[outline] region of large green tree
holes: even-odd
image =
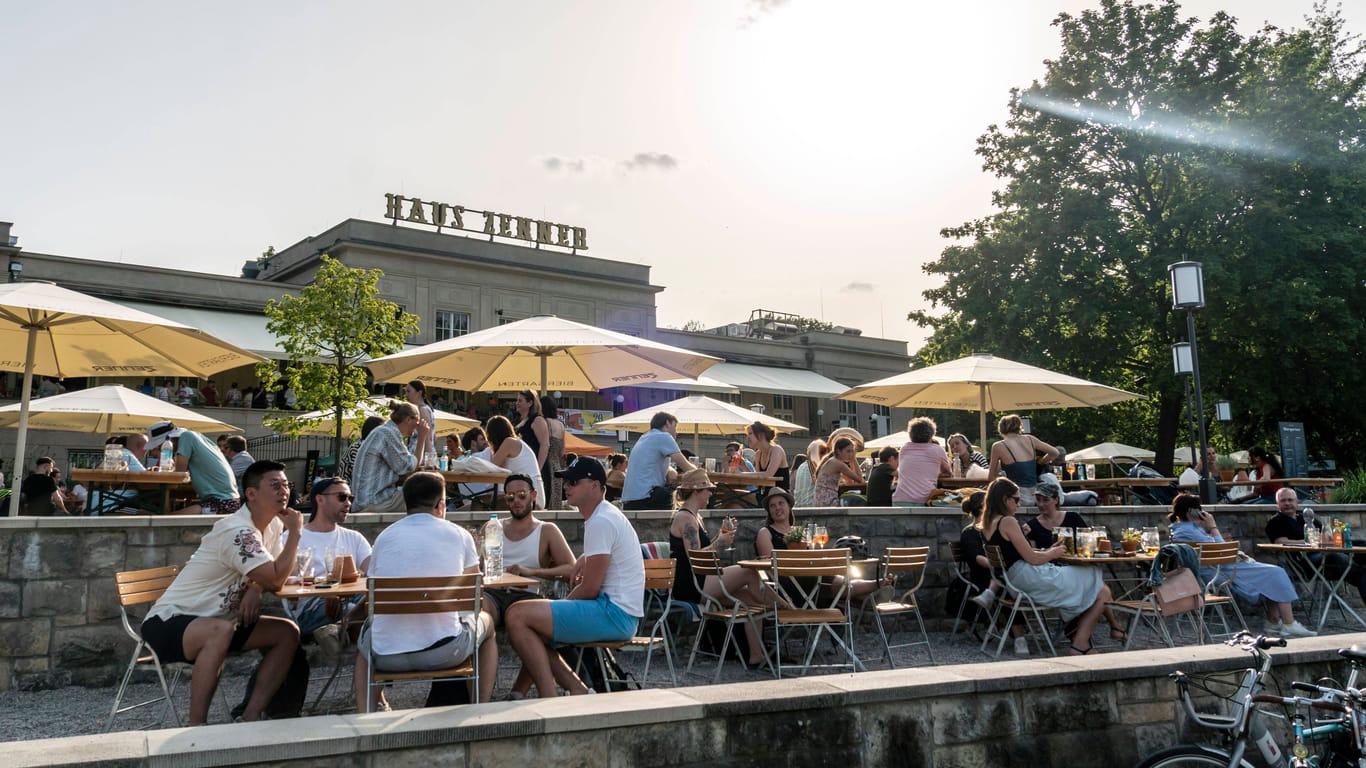
[[[334,455],[340,456],[345,413],[368,395],[367,371],[360,365],[364,360],[400,351],[406,338],[417,332],[417,318],[378,296],[377,283],[382,271],[350,268],[324,254],[314,281],[297,295],[270,301],[265,309],[269,329],[290,357],[282,367],[271,360],[258,365],[258,373],[267,391],[274,391],[284,382],[295,391],[298,407],[304,411],[331,409],[337,414]],[[276,431],[297,437],[305,427],[317,425],[318,421],[301,419],[299,415],[274,411],[269,423]]]
[[[1205,402],[1224,397],[1235,404],[1234,443],[1269,440],[1278,420],[1304,421],[1312,452],[1357,465],[1366,451],[1366,413],[1355,407],[1366,313],[1366,119],[1366,72],[1359,40],[1345,33],[1341,15],[1318,6],[1303,30],[1262,29],[1244,38],[1228,15],[1217,14],[1206,23],[1182,16],[1178,3],[1143,4],[1105,0],[1097,10],[1057,17],[1062,51],[1045,65],[1045,78],[1011,94],[1009,120],[980,136],[977,149],[986,169],[1003,180],[991,215],[943,231],[953,242],[925,271],[943,278],[942,286],[924,292],[932,309],[910,317],[935,332],[918,356],[928,364],[982,350],[1144,393],[1151,399],[1098,410],[1070,410],[1038,415],[1035,431],[1058,442],[1115,439],[1155,446],[1161,459],[1182,439],[1183,384],[1172,372],[1170,345],[1186,338],[1185,314],[1172,311],[1167,265],[1185,259],[1204,262],[1207,306],[1196,315]]]

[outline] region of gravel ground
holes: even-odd
[[[117,688],[92,688],[70,687],[58,690],[0,692],[0,742],[102,733]],[[962,633],[951,643],[948,631],[929,633],[935,664],[977,663],[993,659],[979,650],[980,643],[965,639]],[[244,694],[246,680],[257,656],[231,658],[220,688],[229,706],[237,704]],[[354,713],[349,666],[345,668],[320,705],[318,713]],[[157,704],[118,716],[115,729],[123,730],[161,727],[164,705]],[[709,685],[715,670],[715,660],[700,657],[691,675],[684,675],[691,639],[682,650],[682,660],[676,662],[680,686]],[[885,668],[876,630],[869,625],[855,632],[859,656],[871,670]],[[412,684],[391,689],[386,697],[395,708],[421,707],[426,697],[426,684]],[[500,649],[500,666],[496,697],[506,694],[516,673],[516,658],[504,641]],[[311,657],[313,672],[308,701],[310,708],[332,669],[331,662],[315,652]],[[722,668],[723,683],[769,679],[767,671],[749,672],[738,663],[730,660]],[[930,664],[924,646],[893,651],[897,668]],[[159,689],[153,676],[150,683],[132,686],[124,701],[143,701],[156,695]],[[1121,646],[1111,639],[1103,623],[1092,641],[1100,653],[1119,652]],[[643,653],[620,653],[621,666],[638,676],[643,665]],[[668,674],[657,651],[650,672],[652,685],[660,681],[668,685]],[[1325,634],[1346,633],[1353,630],[1334,615],[1325,628]],[[210,713],[210,722],[227,722],[228,716],[217,696]],[[187,687],[182,684],[176,695],[178,711],[185,715]],[[1152,634],[1146,632],[1137,647],[1156,647]],[[1015,659],[1009,642],[1000,660]],[[893,642],[906,642],[906,637],[899,631]],[[1055,639],[1061,653],[1066,643]],[[1253,618],[1252,625],[1260,629],[1260,623]]]

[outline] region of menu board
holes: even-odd
[[[1309,470],[1303,423],[1297,422],[1278,422],[1278,428],[1280,443],[1280,453],[1282,466],[1286,477],[1307,477]]]

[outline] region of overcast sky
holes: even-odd
[[[1059,48],[1054,16],[1100,5],[1080,0],[1004,0],[922,3],[905,0],[746,0],[619,2],[89,2],[0,0],[0,220],[11,221],[25,251],[233,274],[268,246],[281,249],[350,217],[382,221],[386,191],[586,227],[590,255],[651,265],[662,325],[739,322],[757,307],[807,315],[918,345],[925,333],[904,319],[928,283],[919,266],[943,249],[938,230],[987,214],[995,180],[981,171],[974,142],[989,124],[1004,121],[1010,87],[1028,87]],[[1202,20],[1225,8],[1250,32],[1265,22],[1300,27],[1312,0],[1196,0],[1182,7]],[[1344,3],[1349,29],[1362,32],[1366,2]]]

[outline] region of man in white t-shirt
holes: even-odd
[[[299,534],[299,552],[310,551],[309,570],[315,577],[327,572],[330,564],[325,557],[330,550],[334,558],[349,554],[359,572],[368,572],[371,550],[370,544],[361,533],[343,526],[354,498],[347,482],[334,478],[327,478],[314,483],[310,491],[310,499],[314,507],[314,513]],[[348,611],[354,639],[366,615],[364,594],[343,600],[332,597],[319,597],[300,601],[293,611],[303,636],[312,635],[325,650],[335,655],[341,647],[336,622]]]
[[[256,673],[253,691],[240,718],[257,721],[285,679],[299,644],[299,629],[292,620],[261,615],[261,594],[282,588],[294,566],[297,536],[302,526],[302,515],[288,506],[291,487],[281,463],[260,460],[245,473],[246,505],[218,521],[159,600],[153,605],[141,627],[141,634],[163,662],[193,662],[189,725],[203,724],[228,652],[258,649],[265,655]],[[288,542],[280,543],[285,529],[292,534]]]
[[[490,701],[497,670],[497,649],[492,616],[485,610],[477,614],[452,612],[425,614],[385,614],[373,616],[361,634],[354,672],[357,709],[362,712],[373,711],[378,701],[366,699],[367,653],[373,648],[377,668],[388,673],[457,667],[477,651],[480,683],[477,701]],[[386,528],[374,541],[369,577],[444,576],[479,573],[479,562],[472,535],[462,527],[445,520],[446,484],[440,473],[425,471],[412,474],[404,481],[402,489],[408,515]]]
[[[543,698],[555,696],[557,683],[575,696],[589,691],[559,655],[548,651],[547,643],[570,644],[597,641],[627,640],[635,634],[639,619],[643,617],[644,567],[638,536],[622,512],[604,499],[606,476],[601,464],[591,457],[580,457],[556,475],[563,478],[567,501],[585,518],[583,556],[576,561],[570,577],[571,591],[564,600],[525,600],[510,607],[504,621],[512,644]]]

